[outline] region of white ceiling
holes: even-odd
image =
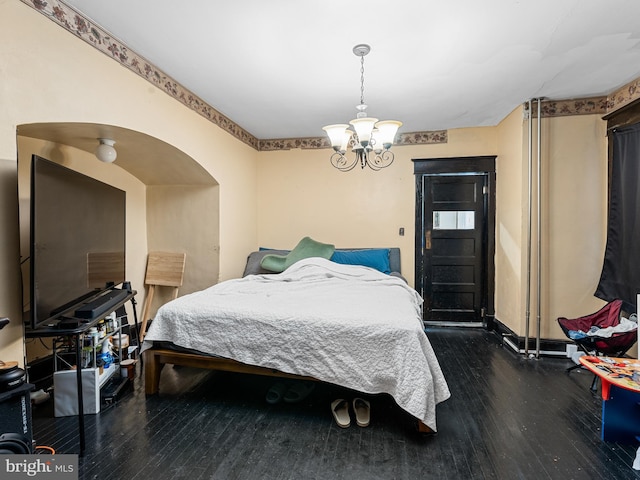
[[[365,98],[370,116],[404,121],[401,132],[425,131],[497,124],[519,104],[531,98],[568,99],[607,95],[640,76],[640,1],[636,0],[363,0],[182,0],[113,0],[102,2],[91,0],[63,0],[126,44],[126,45],[259,139],[323,136],[322,125],[347,122],[355,116],[355,107],[360,101],[360,59],[351,52],[354,45],[367,42],[373,50],[365,59]]]

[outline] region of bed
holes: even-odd
[[[341,263],[320,257],[302,258],[281,273],[267,273],[260,268],[261,259],[274,251],[254,252],[249,256],[243,277],[222,282],[204,290],[183,296],[166,304],[159,309],[145,337],[143,344],[146,394],[158,393],[161,369],[167,364],[267,375],[310,379],[335,384],[368,394],[386,393],[393,397],[398,406],[416,418],[420,432],[436,432],[436,405],[451,396],[447,384],[423,327],[421,313],[422,299],[399,274],[399,249],[381,249],[388,258],[388,265],[363,266],[354,261]]]

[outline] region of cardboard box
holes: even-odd
[[[54,372],[54,416],[57,417],[69,416],[78,414],[77,376],[77,370],[66,370]],[[100,374],[99,368],[93,368],[83,369],[82,373],[83,409],[83,414],[95,414],[100,412],[100,387],[119,369],[118,365],[112,364]]]

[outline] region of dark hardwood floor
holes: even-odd
[[[274,379],[183,368],[164,368],[160,395],[146,398],[142,377],[138,375],[133,389],[114,405],[104,406],[99,414],[86,416],[87,449],[80,461],[80,479],[370,479],[640,479],[632,465],[638,445],[607,443],[600,441],[601,399],[589,391],[593,376],[585,371],[564,372],[570,360],[549,358],[525,359],[504,348],[495,334],[479,330],[440,328],[427,331],[449,384],[452,397],[438,406],[438,434],[427,436],[415,432],[413,419],[401,411],[387,395],[371,396],[371,426],[340,429],[332,419],[328,404],[335,398],[352,398],[355,393],[330,385],[318,384],[310,396],[301,403],[268,405],[263,398]],[[35,407],[33,414],[34,438],[38,444],[51,446],[59,453],[78,453],[77,419],[73,417],[53,418],[51,401]]]

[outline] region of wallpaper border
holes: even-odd
[[[259,151],[265,151],[286,150],[298,148],[305,149],[311,149],[332,148],[327,137],[312,137],[309,138],[273,139],[263,140],[259,140]],[[446,129],[440,131],[399,133],[395,145],[413,145],[436,144],[447,143],[448,139],[448,133]]]

